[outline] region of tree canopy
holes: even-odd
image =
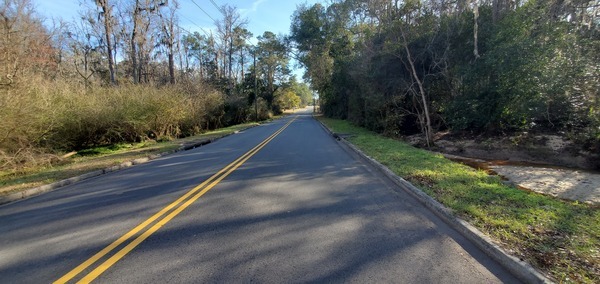
[[[533,0],[516,2],[503,0],[483,1],[393,1],[339,0],[327,6],[320,4],[299,6],[293,16],[290,37],[295,44],[300,62],[306,67],[305,77],[320,94],[323,112],[328,116],[347,119],[359,125],[391,135],[407,135],[421,132],[431,141],[433,131],[448,130],[495,134],[519,131],[546,131],[571,133],[593,144],[600,142],[600,28],[599,7],[595,1],[577,1]]]

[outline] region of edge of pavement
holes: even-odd
[[[455,216],[450,209],[446,207],[401,177],[397,175],[385,166],[367,155],[347,140],[332,131],[326,126],[318,120],[317,121],[326,132],[356,153],[370,165],[389,179],[400,188],[414,197],[437,216],[454,229],[474,244],[486,254],[496,261],[515,276],[527,283],[553,283],[553,281],[538,271],[528,263],[508,253],[502,248],[493,242],[492,239],[467,222]]]
[[[157,154],[153,154],[146,157],[134,159],[129,161],[122,162],[121,164],[109,167],[99,170],[92,171],[84,174],[37,187],[26,189],[5,195],[0,197],[0,206],[17,201],[24,200],[48,192],[55,190],[74,183],[102,175],[109,173],[118,171],[151,161],[159,158],[183,151],[194,149],[211,143],[223,138],[257,126],[258,125],[254,125],[212,139],[203,139],[193,143],[183,145],[174,150],[167,151]]]

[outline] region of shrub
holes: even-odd
[[[166,140],[178,137],[196,134],[205,130],[221,126],[221,118],[223,114],[223,95],[211,88],[201,84],[154,87],[149,85],[123,85],[116,87],[107,87],[79,88],[75,85],[62,82],[41,80],[3,89],[0,98],[0,106],[3,110],[0,114],[0,152],[0,169],[17,169],[42,163],[48,164],[57,158],[56,153],[124,142],[135,142],[149,139]]]

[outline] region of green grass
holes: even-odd
[[[552,197],[517,189],[503,184],[499,178],[446,159],[441,155],[415,148],[403,142],[382,136],[352,125],[345,121],[323,118],[318,118],[337,134],[351,134],[348,140],[370,156],[383,164],[398,175],[406,179],[453,211],[455,215],[466,220],[491,237],[508,251],[550,275],[558,282],[591,283],[600,283],[600,210],[591,205],[561,200]]]
[[[116,165],[139,158],[170,151],[177,149],[186,144],[204,140],[218,138],[252,126],[257,125],[257,123],[247,123],[219,129],[195,136],[169,141],[157,143],[152,141],[133,144],[119,144],[92,148],[80,151],[77,154],[63,160],[58,163],[51,166],[29,168],[18,172],[0,171],[0,195],[4,195],[30,188],[47,184]]]

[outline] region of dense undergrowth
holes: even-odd
[[[545,132],[567,136],[588,151],[598,151],[600,146],[600,24],[598,17],[600,7],[592,1],[570,2],[549,0],[503,1],[445,2],[441,4],[435,1],[347,1],[299,6],[292,19],[291,38],[297,44],[299,61],[305,66],[313,88],[318,91],[324,116],[349,120],[355,124],[385,135],[402,136],[424,133],[430,145],[437,131],[463,131],[477,135],[508,135],[525,132]]]
[[[0,90],[0,169],[17,171],[41,165],[49,165],[59,160],[62,153],[93,147],[118,143],[141,142],[150,140],[159,141],[188,136],[235,123],[240,123],[230,114],[237,110],[231,110],[231,100],[214,88],[201,84],[185,84],[158,86],[125,84],[118,86],[97,86],[86,88],[82,85],[48,80],[42,80],[6,87]],[[243,104],[244,110],[242,114],[245,121],[249,115],[249,105]],[[271,115],[262,107],[260,113],[261,118]],[[228,105],[230,112],[226,112]]]

